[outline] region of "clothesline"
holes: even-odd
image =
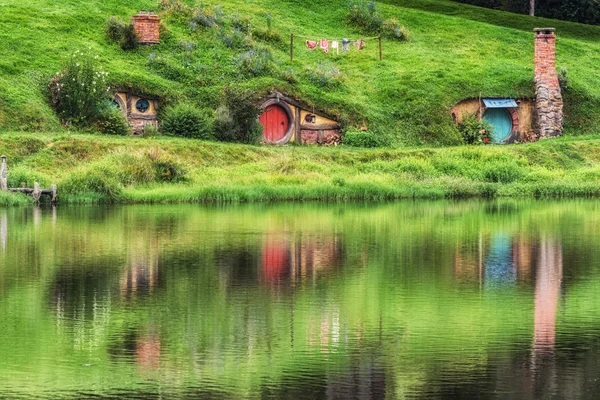
[[[293,34],[294,38],[298,38],[302,39],[313,40],[319,36],[315,36],[305,36]],[[370,40],[379,39],[379,36],[375,36],[375,37],[362,38],[356,39],[348,39],[353,41],[358,40]],[[321,38],[319,37],[319,39],[326,40],[340,40],[338,39],[331,39]]]

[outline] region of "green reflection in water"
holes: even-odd
[[[0,209],[0,383],[0,397],[84,397],[90,395],[153,398],[198,397],[343,398],[363,394],[365,398],[446,397],[466,396],[495,397],[497,393],[527,396],[559,395],[564,391],[585,397],[599,389],[592,379],[600,370],[594,338],[600,326],[600,246],[600,209],[596,201],[561,202],[507,201],[483,202],[404,202],[389,204],[359,204],[257,205],[222,207],[171,206],[86,207],[49,209]]]

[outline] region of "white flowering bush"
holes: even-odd
[[[96,56],[78,50],[66,61],[61,72],[57,73],[48,85],[52,104],[63,123],[81,127],[85,127],[97,122],[100,118],[109,98],[109,88],[107,84],[107,75],[98,64]]]

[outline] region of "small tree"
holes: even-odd
[[[214,127],[215,136],[218,140],[228,142],[235,142],[251,144],[259,142],[263,134],[262,126],[257,119],[262,109],[257,106],[252,94],[246,91],[237,90],[227,87],[224,93],[224,104],[218,108],[215,116]]]
[[[93,57],[88,53],[77,50],[64,64],[62,71],[55,75],[48,86],[51,102],[62,122],[81,127],[87,126],[99,120],[109,98],[109,89],[106,82],[107,73],[103,71],[101,67],[97,65],[97,56]]]

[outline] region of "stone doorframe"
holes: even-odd
[[[266,101],[260,106],[263,111],[269,106],[274,105],[280,106],[285,112],[287,116],[289,121],[287,130],[284,136],[280,139],[276,141],[272,141],[267,139],[263,134],[263,141],[269,144],[273,144],[280,145],[287,144],[290,140],[295,131],[295,118],[291,109],[287,103],[276,98],[273,98]]]

